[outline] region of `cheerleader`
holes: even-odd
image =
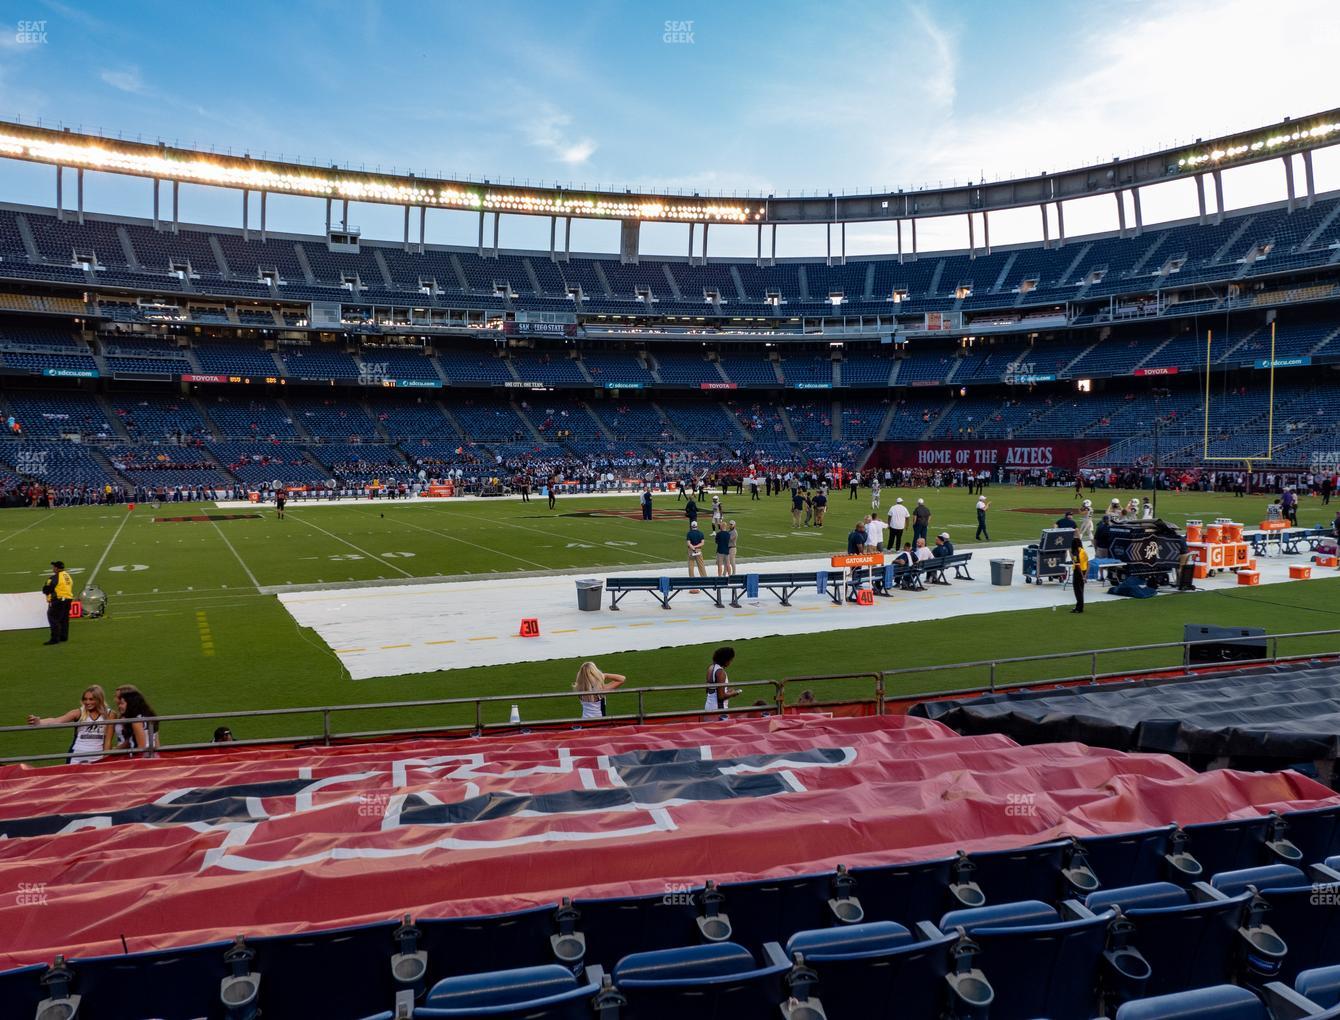
[[[69,764],[89,764],[103,759],[103,752],[111,742],[111,727],[103,724],[115,717],[108,712],[104,691],[100,685],[93,685],[83,690],[80,706],[57,717],[43,718],[33,715],[27,716],[29,725],[38,726],[78,722],[70,748]]]
[[[598,719],[606,714],[606,704],[604,694],[625,684],[626,676],[603,673],[593,662],[587,661],[580,666],[572,688],[579,692],[582,719]]]

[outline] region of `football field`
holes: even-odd
[[[674,496],[658,495],[654,521],[641,521],[636,494],[560,498],[552,511],[544,499],[291,506],[281,521],[272,507],[220,508],[205,504],[0,511],[0,592],[38,590],[53,559],[64,559],[79,589],[92,582],[109,595],[105,618],[72,622],[69,644],[43,648],[44,630],[0,632],[0,660],[11,707],[7,724],[66,711],[87,683],[139,685],[160,715],[545,692],[564,696],[527,705],[527,717],[567,717],[577,710],[568,688],[581,657],[355,680],[316,633],[297,625],[276,595],[310,586],[405,584],[427,579],[578,572],[668,566],[683,574],[685,518]],[[743,641],[732,677],[746,680],[871,670],[1181,639],[1182,622],[1264,626],[1275,632],[1340,627],[1340,577],[1299,583],[1097,606],[1083,617],[1058,616],[1051,608]],[[836,492],[824,528],[792,528],[788,497],[726,496],[726,517],[738,522],[740,571],[769,559],[823,558],[845,551],[846,534],[871,505],[865,489],[856,501]],[[702,626],[698,644],[645,650],[600,658],[604,669],[629,675],[629,687],[699,683],[712,647],[735,639],[728,616]],[[999,487],[988,490],[991,539],[1001,544],[1031,540],[1075,502],[1071,490]],[[931,534],[948,531],[961,552],[976,549],[974,499],[961,490],[883,491],[883,513],[900,493],[910,505],[923,496],[932,510]],[[1179,526],[1189,517],[1229,516],[1251,525],[1263,517],[1268,498],[1163,493],[1159,514]],[[339,721],[342,729],[445,724],[466,719],[464,708],[365,711]],[[230,723],[239,738],[320,733],[318,717],[261,717]],[[61,750],[65,734],[0,733],[0,755]],[[983,679],[947,673],[905,678],[902,690],[950,687]],[[165,726],[165,741],[205,740],[220,719]],[[1334,511],[1305,498],[1299,523],[1310,526],[1329,521]],[[665,694],[654,710],[692,707],[699,693]],[[821,698],[870,693],[868,682],[819,691]],[[1069,660],[1048,673],[999,676],[1002,681],[1063,674],[1078,667]],[[503,721],[508,705],[489,705],[486,721]],[[1101,489],[1091,497],[1099,511],[1115,493]],[[985,563],[974,574],[985,585]],[[632,711],[614,700],[612,712]],[[1152,660],[1132,654],[1130,665]]]

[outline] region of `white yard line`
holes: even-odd
[[[41,517],[36,521],[0,539],[0,544],[3,544],[18,535],[44,522],[55,514],[51,511]]]
[[[411,573],[359,547],[353,543],[306,520],[304,516],[293,515],[291,509],[287,514],[294,519],[327,535],[348,546],[361,554],[377,561],[406,577],[414,577]]]
[[[530,526],[521,525],[506,521],[480,517],[454,510],[452,517],[463,517],[471,520],[529,531],[559,540],[565,540],[569,537],[561,534]],[[663,562],[665,557],[647,553],[625,547],[617,547],[618,551],[642,557],[650,562]],[[576,539],[594,547],[600,547],[602,543],[584,541]],[[445,509],[434,506],[429,508],[434,510]],[[609,519],[620,520],[616,517]]]
[[[483,545],[477,542],[459,538],[442,531],[425,527],[397,518],[396,523],[465,545],[475,549],[484,551],[544,570],[552,569],[552,565],[539,563],[528,559]]]
[[[254,587],[259,592],[260,586],[256,577],[241,557],[231,542],[226,536],[216,521],[211,521],[212,526],[224,543],[228,548],[244,571]]]
[[[113,535],[102,555],[90,574],[83,581],[81,592],[91,586],[98,572],[102,567],[116,540],[133,514],[127,511],[120,524]]]

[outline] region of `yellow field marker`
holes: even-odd
[[[431,645],[447,645],[456,643],[455,639],[446,639],[442,640],[428,641],[424,644]]]
[[[380,647],[384,650],[398,649],[411,647],[410,643],[400,643],[394,644],[383,645]]]
[[[357,648],[353,648],[337,649],[335,650],[337,654],[345,654],[362,653],[368,650],[365,648],[359,647]]]
[[[468,641],[473,642],[493,640],[497,640],[496,636],[482,636],[478,637],[472,637],[467,639]]]

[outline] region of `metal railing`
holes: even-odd
[[[276,717],[320,716],[319,730],[228,742],[232,747],[311,745],[328,746],[341,741],[424,736],[473,736],[570,725],[576,728],[614,724],[637,724],[699,716],[712,719],[778,713],[797,703],[796,690],[815,689],[815,705],[821,704],[818,692],[838,684],[866,687],[869,696],[843,697],[843,701],[872,703],[875,714],[886,714],[890,703],[978,695],[1031,687],[1091,683],[1122,678],[1137,679],[1178,670],[1188,674],[1217,664],[1191,662],[1192,648],[1234,642],[1266,642],[1267,653],[1264,657],[1222,663],[1235,668],[1340,656],[1340,628],[1245,637],[1221,637],[904,667],[873,671],[731,681],[730,685],[743,691],[735,707],[713,711],[688,707],[660,707],[685,691],[705,695],[703,682],[613,690],[605,698],[622,706],[632,702],[634,710],[585,720],[563,714],[514,722],[486,722],[486,707],[534,705],[555,700],[576,701],[578,693],[570,690],[372,703],[163,715],[132,720],[159,726],[164,723],[243,720]],[[341,729],[336,723],[350,713],[465,708],[463,720],[408,727]],[[889,693],[899,678],[923,674],[944,675],[953,671],[982,672],[984,683]],[[1002,682],[1002,670],[1071,659],[1088,659],[1088,671],[1055,676],[1039,676]],[[1100,670],[1101,659],[1119,655],[1143,655],[1180,649],[1175,661],[1142,667]],[[73,729],[91,724],[76,722],[0,727],[0,743],[11,734]],[[1328,649],[1280,655],[1281,641],[1333,638]],[[0,756],[0,764],[62,760],[71,757],[67,750],[53,753]],[[211,741],[157,745],[155,753],[187,751],[221,747]],[[144,752],[133,748],[104,751],[106,758],[140,756]],[[771,694],[745,706],[743,692],[765,688]],[[101,720],[91,725],[115,726],[128,720]]]

